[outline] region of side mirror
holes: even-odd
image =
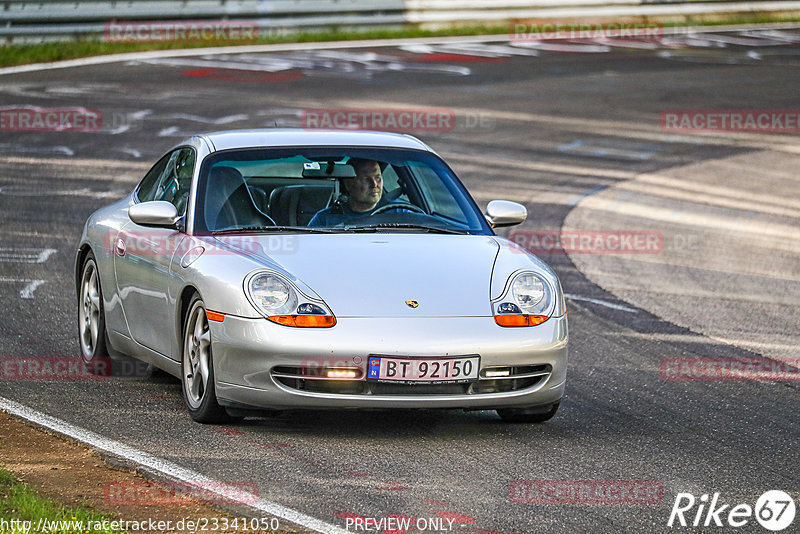
[[[527,209],[521,204],[514,202],[502,200],[494,200],[488,203],[485,216],[490,225],[494,228],[500,227],[517,225],[525,221],[527,217]]]
[[[181,218],[175,206],[169,202],[163,201],[150,201],[137,204],[130,207],[128,211],[129,218],[136,224],[144,226],[151,226],[173,228]]]

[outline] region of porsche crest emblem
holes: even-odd
[[[405,302],[409,307],[413,308],[417,308],[419,305],[418,301],[414,300],[406,300]]]

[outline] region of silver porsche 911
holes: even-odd
[[[410,136],[384,133],[269,129],[221,132],[191,137],[163,155],[129,196],[92,214],[85,224],[76,258],[80,348],[87,363],[116,351],[143,360],[181,379],[184,400],[193,420],[216,423],[266,409],[315,408],[431,408],[492,409],[509,422],[542,422],[554,416],[565,389],[568,329],[565,302],[558,278],[544,262],[494,232],[493,228],[523,223],[527,215],[523,205],[506,201],[490,201],[484,216],[448,165],[422,142]]]

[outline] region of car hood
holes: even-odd
[[[427,234],[297,234],[253,236],[219,236],[220,241],[249,255],[265,267],[283,271],[310,288],[325,301],[337,317],[374,317],[491,316],[490,295],[491,275],[500,245],[490,236]],[[417,308],[407,305],[405,301],[417,301]]]

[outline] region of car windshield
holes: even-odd
[[[426,151],[384,148],[313,147],[229,150],[209,156],[203,164],[197,191],[195,226],[197,232],[230,233],[253,231],[358,232],[429,232],[491,235],[491,229],[460,181],[440,158]]]

